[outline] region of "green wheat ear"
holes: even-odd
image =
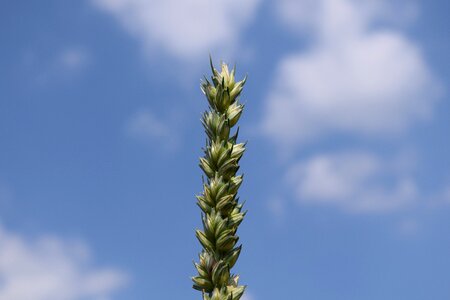
[[[194,264],[199,274],[191,279],[194,281],[193,288],[202,292],[204,300],[239,300],[244,293],[245,287],[238,284],[239,276],[230,273],[240,254],[242,245],[237,246],[238,239],[237,230],[245,215],[237,195],[244,176],[235,174],[239,168],[239,161],[245,150],[245,143],[237,143],[238,130],[231,136],[232,129],[240,118],[244,106],[237,101],[246,81],[246,77],[241,81],[235,82],[235,67],[230,72],[227,65],[222,63],[221,72],[215,69],[210,57],[212,74],[211,81],[205,78],[200,87],[209,102],[209,110],[203,114],[202,121],[207,137],[207,144],[204,150],[205,156],[200,158],[200,167],[204,172],[207,178],[201,194],[197,196],[197,203],[202,211],[203,230],[196,230],[196,235],[203,249],[199,255],[199,262]]]

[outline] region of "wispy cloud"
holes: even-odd
[[[428,197],[427,202],[428,206],[434,208],[446,207],[450,207],[450,184],[445,184],[431,195]]]
[[[442,198],[444,203],[446,203],[450,205],[450,185],[446,187],[445,187],[442,193]]]
[[[49,51],[49,53],[39,53],[32,51],[27,52],[23,57],[21,66],[23,69],[24,77],[31,76],[32,82],[42,86],[47,86],[57,82],[66,81],[75,78],[82,73],[91,62],[92,58],[89,52],[84,47],[78,46],[72,46],[70,47],[65,47],[58,50]]]
[[[244,300],[256,300],[253,296],[252,294],[247,291],[246,291],[241,299]]]
[[[131,137],[145,143],[161,146],[167,150],[175,150],[180,141],[177,132],[173,126],[176,123],[170,118],[167,120],[158,116],[149,110],[142,110],[137,112],[129,118],[125,125],[126,134]]]
[[[420,229],[420,223],[415,219],[408,218],[401,221],[397,224],[397,230],[400,235],[405,236],[413,236],[419,233]]]
[[[407,37],[401,30],[386,26],[376,29],[373,25],[385,18],[389,19],[385,2],[342,0],[299,1],[283,0],[278,2],[280,18],[293,28],[309,29],[312,34],[310,47],[282,59],[279,64],[273,89],[266,101],[262,129],[265,134],[283,146],[294,146],[335,133],[341,133],[362,136],[382,136],[402,133],[415,122],[429,118],[432,113],[440,88],[418,45]]]
[[[227,52],[232,51],[237,44],[242,30],[252,18],[260,0],[218,0],[214,1],[204,0],[187,0],[183,1],[171,0],[160,1],[150,0],[146,1],[138,0],[92,0],[96,7],[114,16],[127,31],[140,40],[148,53],[158,50],[168,51],[171,55],[184,60],[188,60],[199,57],[204,57],[210,51],[218,50]]]
[[[334,38],[339,36],[363,31],[375,21],[386,21],[393,25],[407,25],[415,21],[420,13],[419,7],[416,1],[402,0],[394,0],[392,1],[380,0],[284,0],[275,2],[275,10],[278,15],[281,22],[294,32],[302,34],[310,33],[321,38],[332,37],[330,34],[334,34]]]
[[[88,55],[86,51],[80,48],[68,48],[59,53],[57,58],[56,63],[59,67],[67,70],[68,71],[73,71],[78,70],[84,67],[88,63],[89,59]]]
[[[56,237],[46,236],[41,236],[35,239],[29,238],[8,230],[0,225],[0,277],[2,281],[0,288],[0,299],[9,300],[56,300],[109,299],[114,292],[126,286],[128,279],[126,274],[114,268],[101,268],[94,266],[88,248],[84,243],[64,240]]]
[[[286,214],[286,204],[284,200],[280,197],[271,197],[267,202],[267,208],[271,214],[275,217],[276,220],[282,220]]]
[[[348,151],[343,153],[320,154],[293,165],[288,171],[286,178],[287,183],[295,192],[295,197],[299,203],[318,205],[331,205],[351,213],[385,213],[400,210],[413,204],[418,198],[416,183],[409,177],[407,173],[397,168],[393,162],[389,162],[371,153],[362,151]]]
[[[13,196],[13,193],[10,187],[3,181],[2,181],[0,177],[0,207],[4,207],[5,205],[9,205],[12,200]]]

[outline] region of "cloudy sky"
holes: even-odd
[[[199,78],[209,74],[208,53],[212,54],[214,62],[236,63],[238,77],[249,76],[241,101],[247,104],[240,125],[240,137],[248,142],[248,150],[241,162],[245,178],[240,194],[249,212],[239,231],[244,248],[236,269],[248,290],[245,300],[294,299],[335,300],[444,300],[450,298],[450,95],[448,89],[450,77],[448,1],[379,0],[108,0],[58,1],[3,1],[0,10],[0,300],[200,299],[198,292],[192,290],[189,277],[195,274],[192,263],[200,249],[193,231],[202,224],[194,195],[201,191],[201,172],[197,165],[205,137],[199,119],[207,104],[199,88]]]

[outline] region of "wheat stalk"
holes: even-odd
[[[236,174],[239,168],[239,161],[245,150],[245,143],[237,143],[238,130],[232,135],[231,131],[240,118],[244,106],[237,101],[246,81],[246,77],[241,81],[235,82],[235,66],[230,72],[226,64],[222,63],[220,72],[214,68],[211,58],[210,59],[212,74],[211,81],[205,78],[201,84],[201,89],[209,102],[209,110],[203,114],[202,121],[207,137],[207,143],[204,149],[205,156],[200,158],[200,166],[207,178],[203,185],[203,192],[197,196],[197,203],[202,211],[203,230],[196,230],[196,235],[203,248],[199,256],[199,262],[194,264],[199,274],[191,279],[194,283],[193,288],[202,292],[203,300],[239,300],[244,293],[245,287],[238,284],[239,275],[231,274],[231,269],[235,264],[240,254],[242,245],[236,246],[239,238],[236,234],[239,225],[243,220],[246,212],[243,212],[237,193],[244,176]]]

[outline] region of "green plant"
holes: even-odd
[[[207,143],[204,149],[205,156],[200,159],[200,166],[207,178],[203,185],[203,192],[197,196],[197,203],[202,211],[203,230],[196,230],[196,235],[203,248],[199,256],[199,262],[194,264],[199,274],[191,279],[194,283],[193,288],[203,292],[203,300],[239,300],[244,293],[245,287],[238,284],[239,275],[231,274],[230,270],[235,264],[240,254],[242,245],[237,246],[238,239],[237,230],[245,215],[237,194],[244,176],[236,174],[239,168],[239,162],[245,150],[245,143],[237,143],[238,131],[231,135],[231,130],[239,120],[244,106],[237,101],[246,81],[246,77],[241,81],[235,82],[235,67],[230,72],[227,65],[222,63],[221,72],[215,69],[210,58],[212,74],[211,82],[205,78],[201,84],[201,88],[209,103],[209,110],[203,114],[202,121],[207,137]]]

